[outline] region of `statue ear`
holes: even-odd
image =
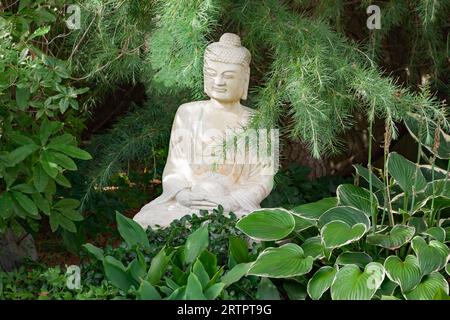
[[[247,100],[248,94],[249,84],[250,72],[250,68],[248,67],[245,73],[244,90],[243,94],[241,98],[243,100]]]

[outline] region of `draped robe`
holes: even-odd
[[[166,226],[172,221],[188,214],[198,213],[198,210],[183,206],[176,201],[176,194],[185,188],[194,192],[199,190],[211,195],[230,195],[239,205],[239,209],[234,212],[238,217],[260,208],[260,202],[269,195],[273,187],[273,175],[264,171],[265,164],[259,161],[252,163],[233,162],[237,155],[221,162],[211,155],[225,154],[222,143],[227,129],[238,129],[243,127],[247,124],[252,112],[252,109],[239,105],[230,110],[214,104],[210,101],[199,101],[181,105],[178,109],[172,126],[168,157],[163,173],[162,180],[163,192],[160,196],[141,208],[134,218],[144,228],[155,225]]]

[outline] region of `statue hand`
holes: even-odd
[[[228,212],[233,211],[233,212],[237,211],[240,207],[239,203],[233,198],[228,195],[224,195],[226,196],[209,196],[207,200],[207,201],[212,203],[215,204],[214,207],[215,209],[219,204],[223,207],[225,212]]]
[[[177,193],[176,197],[175,197],[177,202],[182,205],[187,207],[191,207],[195,209],[195,206],[208,206],[208,207],[212,206],[216,207],[217,205],[206,200],[207,196],[203,194],[195,193],[189,190],[190,189],[185,189]]]

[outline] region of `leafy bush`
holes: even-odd
[[[35,44],[50,31],[50,27],[41,25],[54,18],[52,12],[41,7],[30,9],[21,3],[18,15],[0,17],[0,102],[1,106],[0,115],[0,233],[4,232],[7,227],[20,232],[23,226],[36,230],[42,213],[48,216],[53,231],[61,227],[72,232],[77,231],[74,222],[83,218],[76,210],[80,202],[72,199],[58,199],[55,195],[57,191],[56,184],[67,188],[71,185],[64,172],[77,170],[77,166],[73,159],[89,160],[91,155],[77,147],[76,140],[63,120],[79,107],[76,97],[87,90],[71,87],[68,80],[70,75],[65,62],[46,54]]]
[[[387,172],[381,175],[388,178],[386,184],[374,174],[360,166],[356,166],[357,174],[369,183],[371,191],[363,187],[349,184],[341,184],[337,190],[337,197],[325,198],[316,202],[298,206],[288,210],[280,208],[258,210],[242,218],[236,226],[253,239],[274,244],[264,250],[248,268],[247,275],[279,279],[282,283],[294,281],[299,285],[298,292],[306,291],[311,299],[329,298],[334,299],[437,299],[448,298],[449,286],[445,274],[450,275],[449,265],[450,249],[446,243],[450,242],[450,216],[446,208],[450,207],[450,184],[448,172],[433,167],[414,164],[397,153],[390,153],[387,158]]]

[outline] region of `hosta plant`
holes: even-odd
[[[336,197],[325,198],[317,202],[298,206],[288,210],[281,208],[257,210],[244,217],[237,223],[237,227],[251,238],[265,243],[268,247],[260,253],[256,260],[247,264],[247,274],[271,279],[282,284],[284,289],[286,283],[297,283],[297,292],[304,290],[311,299],[358,300],[381,299],[442,299],[448,297],[449,290],[448,279],[450,275],[448,263],[450,255],[450,216],[446,208],[450,208],[450,181],[448,173],[433,166],[420,166],[395,153],[387,155],[387,172],[381,172],[381,178],[363,167],[356,165],[356,170],[361,179],[361,185],[344,184],[338,187]],[[368,189],[361,186],[364,179],[372,186]]]

